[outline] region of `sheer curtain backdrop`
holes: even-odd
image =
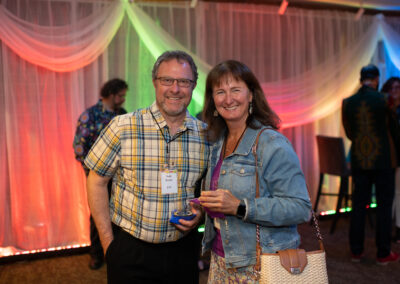
[[[205,2],[199,1],[195,8],[191,8],[189,2],[141,2],[135,4],[125,0],[0,0],[0,114],[3,121],[0,125],[0,206],[0,256],[49,248],[85,245],[89,243],[89,226],[84,173],[74,158],[72,143],[77,118],[82,111],[97,101],[100,86],[108,79],[119,76],[129,83],[126,107],[129,111],[149,105],[155,98],[150,78],[152,65],[159,54],[168,49],[185,49],[194,56],[200,71],[200,79],[189,110],[195,115],[202,108],[205,77],[210,67],[223,60],[233,58],[244,62],[253,70],[261,82],[269,102],[282,119],[282,132],[291,140],[300,160],[313,198],[315,194],[319,169],[315,139],[316,134],[343,136],[340,113],[341,101],[357,89],[360,67],[372,61],[379,65],[386,78],[399,71],[400,18],[364,15],[359,21],[354,20],[354,14],[345,12],[309,10],[289,8],[284,16],[277,15],[277,6]],[[336,199],[321,199],[321,209],[333,209]],[[337,191],[338,181],[332,177],[325,184],[327,190]]]

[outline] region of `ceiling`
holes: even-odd
[[[296,7],[312,9],[330,9],[345,10],[355,12],[361,7],[364,8],[366,14],[375,14],[382,13],[386,15],[393,15],[400,16],[400,0],[285,0],[289,2],[289,7]],[[280,5],[283,0],[202,0],[200,1],[223,2],[256,3],[261,4]],[[144,1],[167,1],[165,0],[141,0]],[[196,0],[174,0],[177,1],[198,1]]]
[[[385,11],[400,11],[400,0],[287,0],[289,3],[289,5],[298,3],[299,4],[323,4],[334,5],[352,8],[360,8],[361,4],[364,9],[371,9]]]

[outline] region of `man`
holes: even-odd
[[[156,101],[147,108],[114,118],[96,142],[84,162],[90,170],[87,186],[89,204],[100,235],[100,239],[106,252],[108,283],[198,283],[198,272],[197,261],[199,250],[196,233],[194,229],[202,217],[199,209],[192,207],[192,212],[197,215],[191,220],[180,220],[178,225],[170,222],[171,215],[174,210],[183,210],[195,195],[195,191],[207,167],[209,147],[205,139],[205,124],[191,116],[187,110],[198,77],[197,68],[191,57],[182,51],[167,51],[158,58],[153,68],[152,79],[155,90]],[[112,193],[109,203],[106,186],[112,176],[114,176]],[[118,226],[119,230],[113,233],[111,222]]]
[[[377,219],[376,226],[377,264],[384,265],[390,262],[398,261],[399,255],[391,250],[391,237],[392,205],[394,194],[394,170],[396,166],[396,150],[393,142],[396,135],[392,118],[385,96],[377,91],[379,83],[379,69],[373,65],[369,65],[362,68],[360,81],[362,85],[358,92],[343,101],[342,114],[343,125],[347,136],[351,141],[351,164],[354,189],[352,196],[352,209],[349,238],[353,262],[359,262],[364,255],[364,234],[366,207],[371,201],[372,184],[375,184],[375,194],[377,202],[376,215]]]
[[[73,144],[76,159],[81,163],[87,177],[89,173],[89,169],[85,166],[84,161],[85,157],[105,126],[117,115],[125,114],[126,110],[122,106],[125,101],[126,92],[128,87],[125,81],[118,79],[112,79],[104,84],[101,89],[99,101],[93,106],[85,110],[81,115],[78,120],[76,132]],[[90,218],[90,238],[91,242],[90,253],[91,258],[89,263],[89,267],[94,270],[100,268],[104,261],[104,255],[97,230],[94,222],[92,216]],[[109,185],[109,191],[111,188],[111,182]]]

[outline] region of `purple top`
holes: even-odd
[[[222,164],[223,158],[223,154],[221,150],[220,158],[212,174],[211,182],[210,186],[210,190],[216,190],[218,187],[218,181]],[[216,236],[213,242],[212,249],[218,256],[223,257],[225,256],[223,248],[220,230],[216,228],[214,228],[216,232]],[[214,218],[218,217],[219,218],[223,218],[224,214],[213,212],[215,214],[210,215],[210,217]]]

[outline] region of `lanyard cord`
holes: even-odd
[[[167,163],[169,166],[169,157],[170,159],[169,150],[169,144],[171,141],[168,142],[159,124],[154,116],[154,115],[150,109],[150,112],[154,121],[155,121],[161,134],[162,134],[162,136],[165,142],[167,147],[166,146],[167,150],[166,148],[167,154]]]

